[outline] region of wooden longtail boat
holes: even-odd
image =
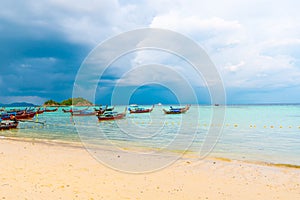
[[[145,108],[140,107],[136,105],[137,106],[131,106],[133,107],[128,109],[131,114],[134,113],[147,113],[152,112],[152,111],[154,107],[154,105],[150,108],[145,109]]]
[[[58,110],[58,107],[54,108],[56,109],[49,109],[45,108],[44,111],[45,112],[54,112]]]
[[[61,110],[65,113],[67,113],[78,112],[88,110],[89,107],[81,110],[76,110],[78,109],[74,110],[71,108],[69,110],[63,109]]]
[[[44,113],[45,110],[43,108],[41,111],[41,108],[38,108],[36,112],[36,114],[40,114]]]
[[[99,121],[104,121],[113,120],[122,119],[126,116],[126,112],[127,108],[124,109],[126,110],[122,113],[115,112],[111,111],[106,111],[102,114],[101,115],[97,115]]]
[[[8,120],[12,117],[10,116],[14,116],[17,120],[24,119],[22,120],[31,119],[36,115],[36,112],[28,112],[28,113],[24,111],[24,112],[20,114],[21,113],[6,113],[1,115],[1,119],[4,120]]]
[[[114,109],[114,105],[113,107],[109,107],[107,106],[103,109],[101,105],[100,105],[99,109],[95,108],[94,109],[98,114],[102,114],[106,111],[113,111]]]
[[[22,119],[23,120],[28,119],[32,119],[36,114],[36,112],[30,112],[28,113],[24,112],[23,114],[17,115],[14,117],[18,120]]]
[[[163,109],[164,113],[167,114],[180,114],[184,113],[189,110],[190,106],[191,105],[186,105],[185,107],[181,108],[172,108],[174,107],[170,106],[170,109],[168,110]]]
[[[97,114],[97,112],[90,111],[84,110],[82,111],[76,111],[70,112],[72,116],[92,116]]]
[[[63,109],[61,110],[65,113],[69,113],[74,111],[72,109],[66,110],[67,109]]]

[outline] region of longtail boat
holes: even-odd
[[[0,130],[5,130],[17,128],[18,124],[18,122],[16,121],[12,121],[14,122],[8,121],[10,122],[1,122],[0,125]]]
[[[27,113],[26,112],[20,115],[17,115],[15,116],[17,120],[23,119],[22,120],[28,119],[32,119],[36,114],[36,112],[33,112]]]
[[[36,110],[36,114],[40,114],[44,113],[45,110],[43,108],[42,111],[40,107]]]
[[[86,110],[83,110],[79,111],[75,111],[71,112],[71,115],[74,116],[92,116],[97,114],[97,112],[90,111]]]
[[[94,109],[98,114],[102,114],[106,111],[113,111],[114,109],[114,105],[113,107],[109,107],[107,106],[103,109],[101,105],[100,105],[99,109],[95,108]]]
[[[88,110],[89,107],[81,110],[76,110],[78,109],[74,110],[71,108],[69,110],[63,109],[61,110],[65,113],[67,113],[78,112]]]
[[[24,109],[27,111],[25,112],[34,112],[35,108],[30,108],[32,107]]]
[[[124,109],[126,110],[122,113],[115,112],[111,111],[105,111],[103,114],[97,115],[99,121],[104,121],[113,120],[122,119],[126,116],[126,112],[127,108]]]
[[[141,107],[137,106],[139,105],[136,105],[132,106],[128,109],[131,114],[136,113],[147,113],[152,112],[152,111],[154,107],[154,105],[150,108],[146,108],[148,109]]]
[[[72,109],[66,110],[67,109],[63,109],[61,110],[65,113],[69,113],[74,111]]]
[[[185,107],[181,108],[173,108],[171,105],[169,110],[163,109],[164,113],[167,114],[180,114],[184,113],[189,110],[190,106],[191,105],[186,105]]]
[[[49,109],[45,108],[44,111],[45,112],[56,112],[58,109],[58,107],[54,108],[56,109]]]
[[[21,120],[32,119],[36,114],[36,112],[29,112],[23,111],[23,113],[5,113],[1,115],[1,119],[4,120],[8,120],[12,117],[10,116],[14,116],[17,120],[23,119]]]
[[[22,110],[20,109],[12,109],[5,111],[7,114],[11,114],[15,115],[22,114],[27,111],[28,108],[26,108]]]

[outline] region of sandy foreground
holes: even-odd
[[[270,166],[223,159],[208,158],[204,160],[200,160],[193,158],[186,158],[179,160],[172,165],[156,172],[139,174],[130,174],[113,170],[96,161],[84,148],[56,145],[52,145],[31,141],[19,141],[14,139],[0,138],[0,199],[88,199],[92,200],[103,199],[300,199],[300,169]]]

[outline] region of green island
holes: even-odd
[[[79,98],[71,98],[64,100],[60,102],[58,102],[54,100],[51,99],[46,101],[47,102],[44,102],[43,106],[73,106],[71,105],[76,106],[93,106],[94,104],[87,100],[81,97],[77,97]]]

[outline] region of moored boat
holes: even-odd
[[[65,113],[69,113],[73,112],[73,109],[72,108],[68,110],[64,109],[61,110]]]
[[[34,118],[34,117],[36,114],[36,112],[28,112],[30,113],[24,112],[23,114],[17,115],[14,117],[18,120],[22,119],[23,120],[30,119]]]
[[[44,113],[45,110],[40,108],[40,107],[36,110],[36,114],[40,114]]]
[[[65,113],[79,112],[84,111],[89,109],[89,107],[87,107],[87,108],[79,110],[77,109],[73,110],[75,109],[71,108],[69,110],[63,109],[61,110]]]
[[[90,111],[86,110],[81,110],[79,111],[74,111],[70,112],[72,116],[92,116],[97,114],[97,112]]]
[[[112,111],[105,111],[103,114],[97,115],[99,121],[103,121],[112,120],[122,119],[126,116],[126,112],[127,108],[124,109],[126,110],[122,113],[120,113]]]
[[[14,116],[17,120],[23,119],[21,120],[32,119],[36,114],[36,112],[28,112],[24,111],[21,113],[5,113],[1,114],[1,119],[4,120],[8,120],[12,117],[10,116]]]
[[[177,108],[173,108],[171,105],[169,110],[163,109],[164,113],[167,114],[180,114],[184,113],[189,110],[190,106],[191,105],[186,105],[185,107]]]
[[[130,109],[128,109],[131,114],[136,113],[147,113],[152,112],[152,111],[154,107],[154,105],[150,108],[146,108],[140,107],[137,105],[133,105],[128,108]]]
[[[108,107],[108,106],[107,104],[105,108],[102,108],[102,105],[100,105],[99,109],[95,108],[94,109],[98,114],[102,114],[106,111],[113,111],[114,110],[114,106],[112,107]]]
[[[58,107],[54,108],[56,109],[49,109],[45,108],[44,111],[45,112],[56,112],[58,109]]]

